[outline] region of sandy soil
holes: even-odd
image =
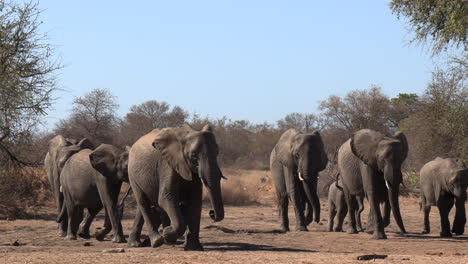
[[[422,216],[416,199],[406,198],[401,201],[406,228],[410,233],[403,235],[396,233],[397,227],[392,223],[387,229],[388,240],[370,240],[370,235],[363,233],[352,235],[344,233],[326,233],[327,211],[324,200],[322,203],[322,223],[309,225],[309,232],[291,232],[284,234],[276,232],[279,225],[274,207],[269,205],[249,206],[227,206],[225,210],[226,219],[219,223],[212,223],[208,216],[206,207],[203,212],[201,240],[205,248],[205,252],[184,252],[180,241],[176,246],[165,245],[159,248],[130,248],[125,244],[112,244],[108,236],[104,242],[99,242],[94,239],[87,240],[80,238],[76,241],[65,241],[56,235],[55,215],[52,208],[43,208],[37,211],[37,218],[32,220],[0,221],[0,263],[92,263],[96,262],[105,263],[221,263],[361,263],[356,257],[366,254],[379,254],[388,255],[386,259],[371,260],[377,263],[468,263],[468,235],[447,239],[438,238],[439,230],[438,212],[434,207],[431,213],[432,234],[420,235]],[[132,222],[130,209],[123,223],[125,232],[128,235]],[[124,253],[103,253],[103,249],[124,248]],[[102,217],[93,226],[102,226]],[[290,209],[291,222],[294,223],[294,217]],[[85,242],[90,242],[91,246],[84,246]],[[19,245],[14,246],[15,240]],[[362,218],[365,222],[366,215]]]

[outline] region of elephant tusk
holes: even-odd
[[[298,172],[298,176],[301,181],[304,181],[304,179],[301,174],[301,172]]]
[[[385,183],[388,190],[390,189],[389,186],[388,182],[389,181],[385,180]]]
[[[60,192],[61,194],[63,191],[63,189],[61,185],[60,186],[59,190]]]

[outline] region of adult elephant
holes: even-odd
[[[318,130],[311,133],[302,133],[295,129],[289,129],[283,133],[271,153],[270,160],[270,167],[277,195],[279,212],[281,223],[281,228],[284,232],[289,231],[288,206],[288,197],[292,202],[294,207],[296,219],[296,231],[307,231],[306,225],[308,224],[304,217],[304,212],[305,206],[311,206],[309,209],[314,220],[318,223],[320,220],[320,204],[317,192],[318,173],[327,167],[328,159],[324,149],[324,145]]]
[[[188,125],[173,128],[156,129],[142,137],[132,146],[129,156],[129,178],[139,210],[148,228],[151,247],[156,247],[164,243],[175,243],[177,239],[185,233],[184,250],[203,250],[199,237],[203,184],[206,188],[214,210],[209,211],[211,218],[215,221],[221,221],[224,217],[224,208],[221,193],[220,181],[223,176],[217,162],[218,148],[215,137],[210,126],[206,126],[200,131],[194,130]],[[164,228],[162,234],[157,231],[161,220],[154,211],[161,211],[167,214],[171,224]],[[136,239],[135,235],[129,239]],[[142,220],[136,218],[135,222]],[[139,225],[135,223],[134,227]]]
[[[439,210],[441,225],[440,237],[451,237],[453,233],[460,236],[464,233],[464,229],[466,222],[465,204],[466,198],[466,192],[468,184],[468,169],[461,159],[448,158],[444,159],[438,157],[432,161],[428,162],[421,168],[420,173],[421,207],[424,213],[424,226],[423,233],[430,233],[430,226],[429,217],[431,206],[437,206]],[[450,231],[449,213],[455,202],[456,211],[452,229]]]
[[[57,221],[62,221],[65,214],[68,214],[68,222],[67,239],[76,240],[77,233],[84,237],[89,237],[89,228],[93,219],[100,210],[104,207],[106,211],[106,219],[105,228],[95,234],[97,240],[101,240],[110,230],[108,221],[112,227],[113,235],[112,243],[122,243],[126,241],[123,235],[122,227],[120,221],[121,217],[118,206],[118,197],[121,187],[123,181],[128,181],[128,150],[123,151],[111,145],[103,144],[93,151],[87,149],[81,150],[75,146],[72,146],[62,149],[63,157],[60,161],[59,166],[63,167],[60,175],[64,199],[64,203],[59,217]],[[88,213],[82,223],[79,226],[82,216],[82,211],[86,208]]]
[[[353,134],[353,136],[340,147],[338,154],[338,165],[341,178],[343,182],[343,188],[348,208],[348,214],[350,226],[347,232],[353,234],[358,232],[356,228],[356,220],[354,212],[356,209],[356,197],[367,197],[370,205],[370,222],[367,223],[374,229],[373,234],[373,239],[386,239],[384,228],[385,223],[382,217],[379,204],[384,203],[388,200],[396,222],[399,227],[401,232],[406,232],[402,221],[399,204],[399,186],[402,182],[402,177],[401,166],[407,156],[408,150],[408,144],[405,136],[402,132],[398,132],[392,136],[387,136],[374,130],[366,129],[362,129]]]
[[[46,154],[44,162],[44,168],[48,176],[51,188],[56,204],[57,210],[57,214],[59,214],[62,208],[63,202],[63,195],[60,189],[60,171],[61,169],[58,164],[60,159],[59,154],[62,149],[73,145],[77,145],[81,149],[87,148],[94,149],[94,148],[91,142],[85,138],[78,142],[74,139],[66,138],[61,135],[58,135],[49,141],[48,146],[48,151]],[[67,231],[67,222],[65,218],[65,221],[60,222],[58,227],[60,236],[65,236]]]

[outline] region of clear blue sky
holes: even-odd
[[[318,102],[332,94],[343,95],[354,89],[367,89],[373,84],[381,85],[386,94],[394,96],[401,92],[410,93],[421,93],[427,85],[434,62],[420,46],[408,46],[409,35],[404,24],[391,14],[387,1],[368,0],[364,1],[271,1],[238,0],[220,1],[66,1],[42,0],[39,5],[44,9],[42,30],[49,32],[50,42],[56,46],[66,66],[60,73],[60,86],[67,91],[57,93],[59,98],[47,118],[48,126],[52,126],[57,120],[67,117],[74,97],[79,96],[94,88],[109,88],[116,97],[120,106],[119,115],[123,116],[131,106],[152,99],[180,106],[189,111],[212,117],[227,116],[232,119],[245,119],[255,122],[273,122],[292,112],[317,113]]]

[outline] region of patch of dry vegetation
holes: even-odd
[[[271,203],[275,198],[274,189],[274,185],[272,181],[270,171],[251,170],[223,169],[223,174],[227,179],[221,181],[223,199],[224,203],[230,205],[241,205],[264,204]],[[204,201],[209,201],[205,190],[204,195]]]
[[[51,195],[49,186],[49,182],[46,175],[42,169],[25,167],[23,168],[4,168],[0,169],[0,219],[11,219],[28,217],[33,210],[37,207],[43,205],[50,200]]]

